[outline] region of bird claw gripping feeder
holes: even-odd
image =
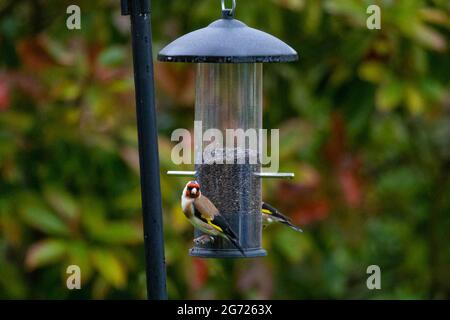
[[[261,31],[254,29],[235,19],[236,1],[232,1],[232,8],[228,9],[222,0],[222,17],[205,28],[192,32],[177,39],[160,51],[158,60],[164,62],[184,62],[197,64],[196,87],[195,121],[202,121],[202,133],[210,129],[220,130],[225,137],[227,129],[242,130],[255,129],[258,133],[262,126],[262,63],[289,62],[299,60],[296,51],[277,38]],[[266,252],[261,246],[262,223],[261,218],[261,177],[291,177],[292,174],[273,174],[261,173],[261,162],[254,163],[248,160],[259,152],[251,148],[226,148],[217,146],[206,158],[203,153],[204,147],[203,142],[196,141],[195,151],[196,163],[196,172],[182,172],[170,171],[169,175],[194,175],[201,186],[203,194],[213,202],[238,236],[246,257],[266,256]],[[190,252],[191,256],[210,258],[235,258],[243,256],[229,241],[219,238],[209,242],[196,241]],[[218,164],[216,160],[233,157],[233,164]],[[196,230],[196,239],[203,234]]]

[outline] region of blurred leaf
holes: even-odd
[[[106,48],[99,56],[99,61],[101,65],[113,67],[116,66],[120,66],[123,62],[126,56],[125,51],[123,47],[114,46],[112,47]]]
[[[424,20],[428,22],[444,26],[450,27],[450,21],[449,17],[447,13],[441,10],[434,8],[429,7],[431,8],[422,8],[420,12]]]
[[[123,266],[121,262],[111,253],[105,250],[95,250],[90,253],[93,264],[97,270],[102,276],[105,280],[109,284],[116,288],[122,288],[126,283],[126,271]]]
[[[7,109],[9,107],[10,101],[10,87],[6,81],[6,79],[2,79],[4,78],[0,76],[0,112]]]
[[[25,260],[25,264],[28,269],[31,270],[51,264],[59,261],[63,258],[66,253],[66,243],[62,241],[58,240],[44,240],[33,245],[28,249]]]
[[[28,291],[21,269],[16,266],[13,262],[8,261],[4,255],[4,252],[0,252],[0,298],[5,299],[26,299]]]
[[[67,226],[54,214],[43,206],[38,206],[33,205],[22,208],[21,212],[21,216],[25,223],[32,227],[50,235],[69,235],[70,232]]]
[[[45,41],[41,38],[30,38],[19,41],[17,49],[20,56],[24,64],[25,64],[32,70],[36,71],[40,71],[56,64],[56,61],[51,56],[48,51],[45,45]]]
[[[357,0],[343,0],[339,1],[327,0],[325,3],[325,9],[329,11],[330,13],[338,15],[344,15],[350,18],[352,22],[354,22],[361,26],[364,25],[365,27],[365,22],[367,17],[365,8],[362,2]]]
[[[14,124],[14,126],[11,130],[12,133],[16,132],[20,132],[29,130],[33,125],[33,119],[31,115],[23,112],[9,112],[7,113],[2,113],[0,119],[0,124],[5,127],[6,129],[8,124]]]
[[[202,288],[205,284],[208,279],[208,266],[205,260],[204,259],[194,258],[193,261],[193,266],[194,268],[193,273],[193,277],[191,278],[191,282],[190,282],[193,287],[194,290],[198,290]]]
[[[54,83],[56,84],[52,87],[52,91],[51,94],[55,99],[68,100],[72,100],[76,99],[80,95],[82,88],[79,83],[69,80],[63,81],[65,80]]]
[[[405,94],[406,102],[408,108],[411,113],[415,115],[420,114],[424,111],[425,106],[425,102],[417,88],[411,86],[407,86],[405,90]]]
[[[420,84],[420,91],[424,93],[429,100],[433,101],[437,101],[442,100],[444,96],[448,91],[443,88],[441,84],[434,80],[429,78],[422,80]]]
[[[347,165],[340,168],[338,175],[339,180],[342,193],[346,202],[349,207],[355,208],[360,206],[363,200],[362,179],[359,172],[360,168],[358,162],[352,159],[347,159]]]
[[[427,26],[423,25],[418,25],[415,29],[414,34],[418,41],[424,45],[428,47],[437,51],[445,51],[447,47],[447,42],[444,36],[435,30]]]
[[[77,220],[79,216],[79,211],[76,203],[74,199],[67,193],[61,190],[61,188],[52,187],[48,186],[44,191],[44,195],[50,206],[64,218],[70,220]]]
[[[374,61],[368,61],[363,64],[360,67],[358,71],[359,71],[359,75],[362,79],[375,83],[379,83],[385,78],[387,71],[382,63]]]
[[[390,81],[385,83],[381,85],[377,92],[376,100],[378,108],[383,111],[389,111],[393,109],[399,105],[403,98],[403,86],[399,81],[395,80]]]
[[[305,29],[305,33],[313,34],[314,33],[318,30],[322,21],[322,12],[321,3],[317,1],[309,1],[308,4],[306,11]],[[301,1],[301,5],[302,5],[306,2],[305,1]],[[302,9],[301,8],[300,4],[297,9],[298,10]]]
[[[278,225],[277,238],[274,245],[278,248],[288,261],[293,262],[298,262],[308,253],[310,245],[303,235],[293,230],[282,225]]]
[[[93,270],[92,264],[91,260],[89,256],[89,245],[81,241],[71,241],[67,246],[67,253],[68,259],[67,261],[68,265],[75,265],[79,266],[82,274],[81,279],[82,284],[87,284],[90,280],[92,276]]]
[[[195,100],[195,76],[194,69],[190,66],[176,66],[172,64],[162,63],[155,63],[155,81],[161,88],[165,92],[179,104],[186,105],[192,105]]]
[[[120,154],[124,161],[133,169],[137,172],[139,172],[140,168],[139,163],[139,157],[138,150],[135,148],[129,147],[125,147],[120,150]]]
[[[296,10],[298,11],[304,8],[305,4],[305,0],[273,0],[277,2],[278,2],[280,6],[287,8],[291,10]]]
[[[125,244],[134,245],[143,242],[142,235],[142,227],[136,224],[131,223],[127,221],[123,221],[119,222],[110,222],[105,224],[99,228],[93,229],[91,231],[93,239],[106,244]]]
[[[377,165],[381,162],[382,163],[393,161],[397,161],[401,158],[402,154],[406,153],[410,146],[410,142],[406,126],[399,117],[392,115],[387,116],[381,116],[373,119],[373,124],[370,128],[370,135],[373,146],[368,151],[367,149],[368,156],[372,161],[372,165]]]
[[[268,265],[265,260],[260,260],[258,259],[244,264],[238,270],[238,277],[237,284],[239,291],[241,291],[246,299],[260,299],[265,300],[270,299],[273,293],[274,288],[273,273]],[[246,272],[249,268],[253,272]]]
[[[110,290],[110,287],[107,281],[106,281],[102,278],[96,278],[94,282],[92,292],[93,298],[96,299],[100,300],[101,299],[105,299]]]
[[[106,222],[106,213],[102,203],[98,199],[94,199],[90,197],[85,198],[81,199],[81,221],[83,228],[85,228],[87,232],[95,233],[95,230],[103,228]]]
[[[2,231],[5,238],[13,247],[19,247],[22,243],[23,237],[23,233],[22,226],[18,220],[14,218],[13,214],[6,213],[2,213],[4,214],[0,214],[0,230]]]
[[[119,210],[140,210],[141,208],[141,196],[140,187],[127,191],[129,192],[124,193],[115,199],[115,204]]]
[[[171,223],[171,224],[176,232],[180,232],[185,230],[191,227],[189,223],[183,213],[182,209],[180,205],[173,205],[171,212],[170,210],[171,216],[164,219],[170,219]]]

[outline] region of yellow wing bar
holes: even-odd
[[[210,225],[216,229],[217,230],[221,232],[223,232],[223,229],[216,225],[210,220],[207,220],[209,225]]]

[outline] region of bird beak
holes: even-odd
[[[193,188],[191,191],[192,194],[195,195],[197,194],[197,188]]]

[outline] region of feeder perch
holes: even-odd
[[[264,32],[251,28],[234,18],[236,0],[230,10],[225,7],[225,1],[222,0],[222,17],[205,28],[192,32],[177,39],[160,51],[158,61],[197,63],[195,121],[202,121],[202,132],[211,129],[218,129],[226,136],[225,129],[254,129],[258,132],[262,127],[262,87],[263,63],[288,62],[299,60],[296,51],[282,41]],[[176,176],[195,176],[201,187],[202,193],[208,197],[225,217],[238,236],[247,257],[259,257],[268,254],[261,246],[262,227],[261,216],[261,178],[292,178],[294,174],[262,173],[259,160],[256,164],[249,160],[259,152],[251,148],[231,149],[219,145],[209,158],[203,158],[203,144],[195,147],[196,166],[196,172],[183,172],[171,171],[167,173]],[[225,258],[242,257],[241,253],[226,240],[219,238],[213,242],[205,244],[195,244],[190,251],[191,256],[210,258]],[[234,164],[216,164],[219,158],[225,159],[234,156]],[[203,234],[196,229],[195,234],[196,238]]]

